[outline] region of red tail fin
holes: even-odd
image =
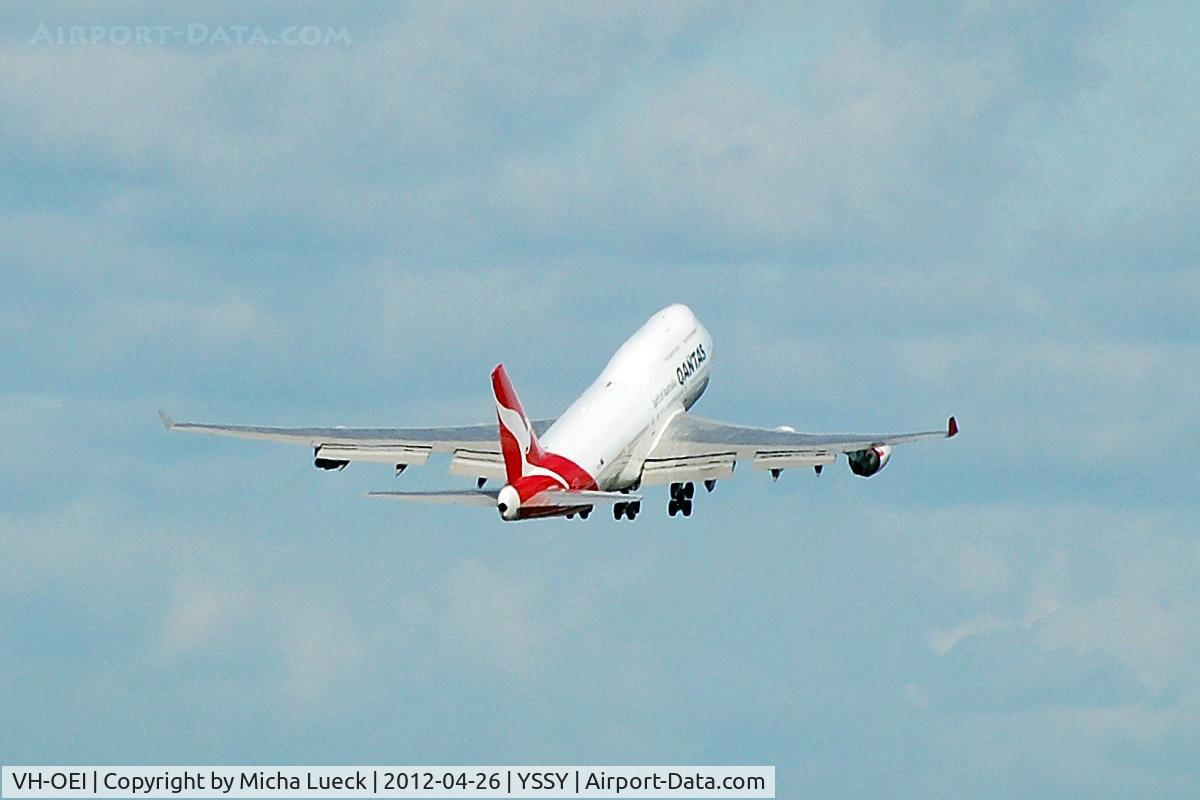
[[[524,411],[502,364],[492,371],[492,382],[499,426],[500,443],[505,465],[508,483],[513,483],[527,473],[527,467],[539,464],[545,455],[537,440],[536,434]]]

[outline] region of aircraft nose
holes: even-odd
[[[520,508],[520,498],[516,490],[510,485],[506,485],[499,492],[497,498],[497,507],[500,514],[503,519],[511,521],[517,518]]]

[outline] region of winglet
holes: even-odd
[[[959,430],[958,424],[955,417],[951,416],[948,421],[947,438],[951,438],[958,434]]]
[[[165,429],[169,431],[175,427],[175,422],[163,409],[158,409],[157,413]]]

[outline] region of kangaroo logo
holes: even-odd
[[[493,384],[496,408],[500,432],[500,444],[505,463],[507,479],[510,484],[522,478],[535,475],[546,476],[566,489],[570,488],[567,480],[556,472],[545,467],[540,463],[546,455],[537,441],[536,435],[501,365],[493,373]]]

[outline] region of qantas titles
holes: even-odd
[[[692,351],[676,370],[677,381],[680,386],[684,385],[685,381],[693,375],[702,363],[706,362],[707,356],[702,342]]]

